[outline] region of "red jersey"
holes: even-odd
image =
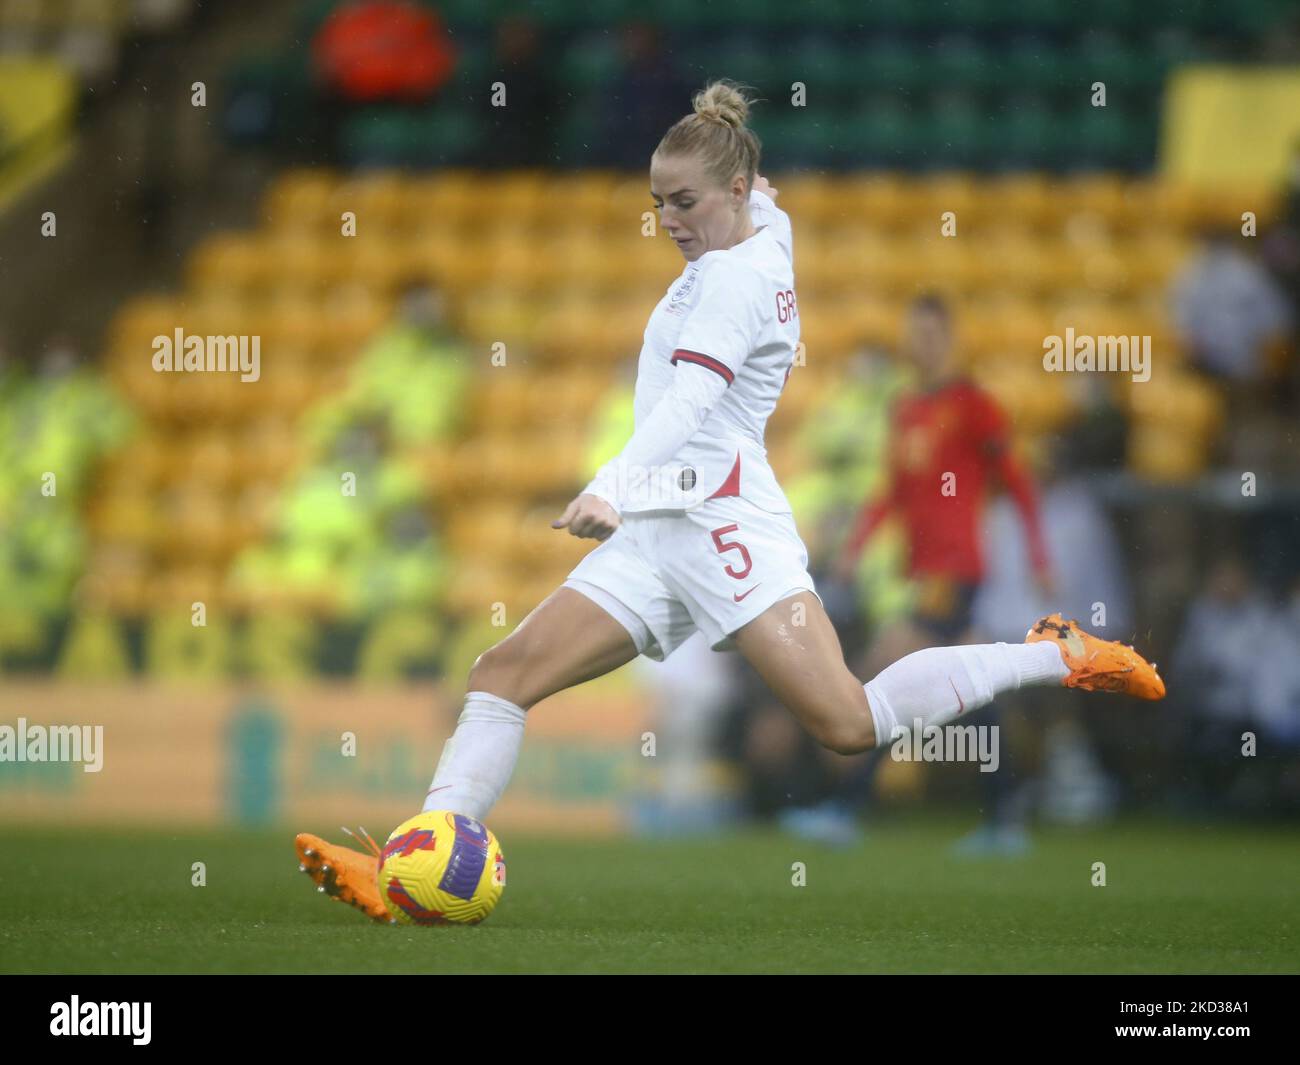
[[[970,380],[960,379],[899,400],[892,415],[888,457],[888,479],[885,495],[863,507],[845,549],[854,560],[884,518],[893,512],[901,519],[909,548],[909,576],[938,576],[975,583],[983,578],[983,557],[980,534],[983,506],[993,481],[1000,480],[1014,498],[1025,525],[1035,572],[1046,573],[1047,565],[1034,487],[1027,473],[1011,454],[1007,418],[994,399]]]

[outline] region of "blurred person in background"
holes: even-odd
[[[1131,635],[1133,621],[1132,598],[1122,548],[1110,518],[1089,485],[1082,457],[1105,454],[1112,428],[1102,419],[1089,419],[1067,434],[1044,442],[1038,448],[1039,509],[1050,572],[1058,576],[1050,600],[1030,564],[1024,526],[1011,501],[1003,497],[991,501],[983,518],[983,542],[987,545],[986,574],[972,605],[976,627],[987,638],[1001,640],[1019,637],[1021,623],[1015,611],[1048,605],[1120,639]],[[1122,728],[1112,727],[1103,709],[1083,714],[1078,692],[1054,693],[1050,700],[1028,690],[1006,695],[1000,735],[1004,754],[999,772],[979,777],[987,790],[986,823],[964,845],[967,852],[1020,850],[1029,843],[1024,829],[1033,807],[1072,824],[1094,819],[1111,811],[1117,792],[1112,776],[1102,771],[1110,760],[1097,752],[1124,735]]]
[[[852,586],[827,579],[842,545],[844,527],[858,516],[863,498],[881,494],[889,473],[886,457],[891,411],[898,396],[912,386],[913,369],[870,344],[863,344],[849,360],[843,372],[798,429],[795,448],[810,461],[810,468],[791,479],[787,494],[801,522],[810,527],[807,539],[813,570],[847,652],[855,655],[865,643],[867,623],[882,624],[902,616],[910,607],[910,587],[899,571],[903,568],[902,539],[883,530],[863,549]]]
[[[1277,664],[1275,668],[1260,672],[1258,693],[1259,757],[1264,777],[1265,798],[1271,812],[1284,816],[1300,813],[1300,656],[1295,653],[1297,642],[1296,633],[1300,631],[1300,571],[1292,577],[1286,599],[1275,607],[1275,622],[1269,630],[1268,660]]]
[[[554,64],[542,33],[528,16],[511,14],[498,20],[496,28],[493,81],[502,81],[506,90],[506,107],[486,106],[483,120],[489,131],[476,158],[478,165],[491,168],[543,167],[553,162],[556,115],[562,113],[555,78]]]
[[[721,829],[736,817],[736,804],[718,756],[727,711],[733,698],[737,665],[733,656],[714,653],[705,637],[698,632],[683,642],[674,654],[660,662],[641,655],[631,664],[638,681],[648,693],[656,752],[650,763],[656,773],[655,790],[635,803],[632,821],[637,831],[650,835],[672,835]],[[783,715],[790,720],[790,714],[777,704]]]
[[[910,616],[890,623],[873,641],[859,670],[870,675],[911,652],[937,644],[969,644],[981,641],[973,625],[972,605],[983,571],[980,521],[990,489],[999,481],[1011,492],[1026,529],[1027,551],[1038,583],[1046,590],[1052,587],[1032,480],[1012,454],[1008,421],[992,397],[962,373],[956,359],[950,309],[941,296],[926,293],[913,301],[908,311],[903,354],[915,372],[916,390],[898,398],[890,423],[883,493],[862,507],[832,567],[833,578],[842,586],[853,583],[862,551],[888,516],[900,517],[907,548],[906,571],[916,590]],[[856,814],[873,775],[873,754],[838,760],[841,785],[829,801],[811,809],[789,811],[786,824],[802,834],[846,844],[857,834]],[[996,707],[984,708],[979,724],[996,722]]]
[[[428,452],[455,433],[465,408],[464,397],[472,382],[470,356],[446,323],[442,293],[427,284],[413,281],[403,286],[397,318],[371,340],[350,371],[346,388],[318,404],[303,420],[303,434],[312,457],[282,497],[271,538],[247,547],[237,559],[232,577],[237,587],[261,591],[274,589],[291,600],[324,604],[350,618],[372,618],[385,608],[435,605],[448,579],[449,561],[431,517],[421,462]],[[357,489],[353,497],[340,492],[340,470],[356,474]]]
[[[813,808],[825,800],[834,785],[834,777],[817,744],[812,741],[756,673],[744,663],[738,663],[732,701],[727,705],[719,738],[721,749],[738,771],[744,814],[763,823],[774,818],[783,825],[787,810]],[[822,841],[837,844],[837,838],[821,837]],[[846,843],[857,837],[850,835]]]
[[[134,420],[128,408],[67,336],[55,335],[46,342],[34,375],[0,367],[0,525],[7,532],[0,540],[0,590],[11,622],[22,624],[52,618],[66,608],[85,564],[86,536],[83,513],[99,460],[132,432]]]
[[[1300,417],[1300,350],[1295,331],[1300,324],[1300,137],[1293,142],[1282,195],[1283,204],[1282,215],[1260,238],[1261,255],[1289,300],[1291,332],[1286,356],[1289,363],[1279,384],[1281,410],[1292,419]],[[1291,448],[1292,455],[1300,450]]]
[[[457,429],[472,380],[472,357],[446,317],[446,301],[443,292],[421,280],[410,280],[400,288],[398,312],[394,320],[369,342],[351,370],[346,388],[311,412],[305,427],[308,440],[313,447],[328,447],[340,428],[360,418],[382,419],[398,448],[427,447],[449,438]]]
[[[386,101],[415,102],[429,99],[450,77],[454,64],[454,49],[437,13],[431,8],[402,0],[357,0],[341,4],[329,14],[312,43],[313,58],[324,89],[351,103],[369,103]]]
[[[1270,391],[1283,369],[1284,337],[1293,326],[1292,311],[1284,291],[1261,263],[1241,247],[1244,239],[1235,228],[1209,228],[1202,235],[1202,248],[1174,278],[1170,291],[1172,317],[1194,367],[1214,380],[1226,393],[1229,403],[1229,424],[1244,429],[1253,415],[1272,407]]]
[[[1195,813],[1261,813],[1296,800],[1300,749],[1300,669],[1297,665],[1295,626],[1300,614],[1300,581],[1294,583],[1288,603],[1274,603],[1259,589],[1245,560],[1236,552],[1223,555],[1211,567],[1201,590],[1190,606],[1175,652],[1171,675],[1177,679],[1179,705],[1186,713],[1183,733],[1184,764],[1188,767],[1187,798]],[[1262,654],[1270,664],[1268,670],[1259,669]]]
[[[323,150],[327,159],[338,158],[340,125],[354,108],[380,103],[400,106],[420,104],[432,99],[453,75],[457,52],[436,11],[407,0],[353,0],[339,5],[324,21],[311,43],[313,69],[316,80],[315,119],[319,126],[307,140]]]
[[[647,21],[633,21],[621,28],[623,66],[618,75],[600,94],[603,107],[599,120],[602,133],[598,143],[591,146],[595,151],[594,164],[626,170],[637,170],[644,162],[641,145],[653,142],[664,127],[671,124],[676,115],[678,102],[688,92],[685,81],[678,74],[670,54],[663,49],[660,28]]]
[[[1293,142],[1282,195],[1283,204],[1281,217],[1260,239],[1262,257],[1284,288],[1290,300],[1292,323],[1300,322],[1300,137]]]
[[[942,297],[926,294],[914,300],[908,313],[904,355],[916,372],[916,391],[898,398],[891,420],[887,452],[888,473],[882,494],[862,507],[835,564],[834,575],[844,582],[852,579],[862,550],[888,517],[899,517],[908,543],[907,573],[919,586],[912,618],[890,627],[874,645],[869,662],[889,661],[931,642],[933,637],[956,638],[970,629],[970,607],[984,568],[979,521],[991,490],[1000,482],[1011,494],[1026,529],[1028,553],[1039,585],[1050,591],[1051,581],[1032,480],[1012,452],[1008,420],[996,401],[962,372],[956,360],[950,311]]]

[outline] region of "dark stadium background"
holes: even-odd
[[[1160,662],[1171,694],[1158,705],[1062,692],[1001,707],[1006,769],[992,789],[974,767],[858,761],[861,838],[839,850],[791,832],[790,810],[816,806],[841,780],[729,655],[706,679],[633,665],[534,710],[515,782],[490,820],[513,864],[488,959],[463,935],[441,959],[447,969],[1295,971],[1300,744],[1300,16],[1284,0],[751,2],[564,0],[552,3],[122,0],[0,0],[0,721],[104,726],[104,767],[0,761],[0,971],[281,971],[312,963],[309,952],[287,962],[276,935],[349,922],[293,877],[292,831],[362,823],[380,837],[419,805],[476,655],[510,631],[591,548],[548,524],[630,432],[630,389],[645,318],[682,264],[668,241],[646,237],[649,152],[712,77],[751,85],[767,174],[792,219],[804,354],[769,426],[768,447],[818,574],[881,479],[888,403],[908,381],[898,350],[907,301],[932,290],[951,301],[963,364],[1009,411],[1018,453],[1060,506],[1087,501],[1118,548],[1117,560],[1083,552],[1064,564],[1109,566],[1118,637]],[[872,544],[853,590],[830,599],[852,654],[910,602],[893,533]],[[1043,338],[1064,333],[1150,337],[1151,375],[1043,372]],[[153,338],[185,334],[260,337],[260,376],[155,372]],[[133,873],[87,911],[71,898],[78,871],[131,852]],[[754,936],[751,921],[775,909],[818,944],[791,963],[779,930]],[[979,826],[1009,808],[1023,834],[1012,848],[979,848]],[[263,938],[212,939],[216,913],[273,926]],[[707,729],[671,715],[682,690],[709,704]],[[377,958],[360,944],[344,967],[393,971],[422,962]],[[790,864],[811,861],[811,885],[791,912]],[[658,954],[637,938],[648,913],[668,945]],[[859,925],[894,913],[889,946]],[[162,943],[147,932],[159,912],[181,929]],[[1089,883],[1095,861],[1109,861],[1105,903]],[[88,953],[87,928],[121,948]],[[927,940],[936,910],[954,924]]]

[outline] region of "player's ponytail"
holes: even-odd
[[[761,144],[758,137],[747,125],[751,101],[744,93],[743,87],[725,78],[711,83],[693,97],[693,113],[677,121],[664,136],[656,150],[659,156],[697,156],[704,161],[707,173],[719,184],[725,185],[737,174],[743,174],[750,188],[759,167]]]

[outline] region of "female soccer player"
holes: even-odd
[[[828,749],[849,755],[891,742],[896,727],[939,724],[1022,685],[1060,684],[1161,698],[1165,687],[1153,668],[1129,647],[1099,640],[1054,615],[1035,624],[1024,643],[927,648],[896,661],[864,685],[850,670],[806,568],[809,559],[784,495],[767,462],[763,431],[792,367],[801,328],[793,278],[791,222],[758,172],[760,143],[746,124],[749,102],[736,85],[719,80],[694,96],[694,112],[671,126],[650,159],[650,190],[665,230],[687,264],[650,315],[639,360],[633,436],[552,525],[601,542],[511,634],[479,656],[469,674],[464,709],[439,761],[424,806],[485,819],[513,772],[529,709],[546,697],[614,670],[642,653],[663,660],[698,628],[717,651],[737,649],[810,733]],[[301,864],[323,890],[381,920],[389,919],[376,884],[377,859],[303,833],[296,839]]]

